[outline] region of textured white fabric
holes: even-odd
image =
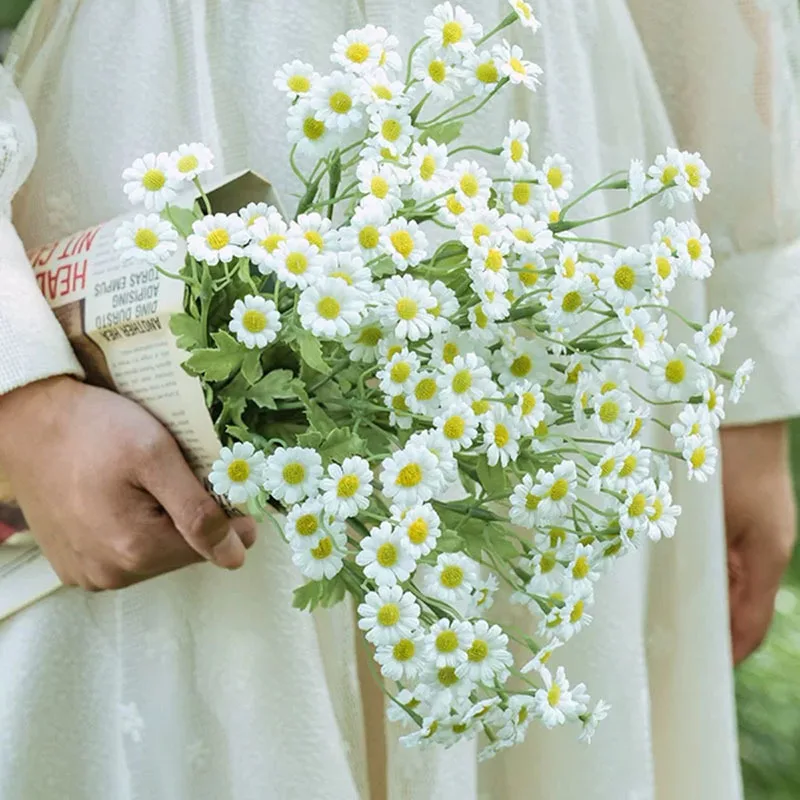
[[[91,797],[238,800],[364,797],[364,746],[353,664],[354,635],[347,609],[338,609],[316,625],[288,609],[290,588],[297,580],[277,535],[266,529],[244,572],[228,576],[202,566],[114,595],[90,597],[66,590],[0,626],[0,660],[8,677],[0,690],[0,796],[7,800]],[[799,233],[796,195],[788,191],[788,176],[797,166],[788,70],[771,17],[735,0],[637,1],[635,21],[623,0],[543,0],[535,4],[544,28],[533,42],[519,30],[512,34],[545,69],[545,84],[535,98],[515,91],[468,126],[467,138],[496,146],[511,115],[531,120],[537,159],[557,147],[575,166],[579,184],[587,184],[638,157],[649,158],[674,141],[703,150],[712,167],[717,200],[703,208],[704,224],[728,240],[737,278],[727,283],[725,259],[710,293],[689,285],[676,297],[684,313],[699,319],[719,297],[743,313],[742,341],[753,335],[764,374],[781,374],[780,396],[762,413],[773,387],[755,379],[750,420],[794,413],[800,393],[796,378],[770,357],[779,335],[783,354],[798,350],[800,318],[781,318],[782,329],[763,324],[785,298],[797,295],[800,278],[789,244]],[[362,19],[389,25],[407,46],[417,37],[428,2],[227,0],[44,0],[27,19],[16,45],[19,82],[38,128],[40,160],[15,205],[15,223],[29,246],[106,218],[125,208],[118,175],[141,152],[171,148],[180,141],[204,140],[218,153],[219,174],[250,166],[270,177],[286,198],[292,187],[278,93],[270,81],[275,68],[290,57],[308,58],[324,69],[332,36]],[[600,589],[595,625],[564,649],[567,666],[615,709],[590,750],[578,746],[571,731],[532,733],[529,743],[481,768],[478,789],[472,749],[436,754],[400,751],[389,732],[389,800],[459,797],[620,800],[686,800],[740,797],[727,623],[723,520],[719,485],[701,490],[678,477],[674,492],[686,512],[676,540],[629,559]],[[658,209],[646,209],[595,228],[600,236],[643,243]],[[473,0],[463,3],[488,22],[508,12],[503,0]],[[752,264],[777,290],[761,293],[755,305],[744,275]],[[773,70],[760,70],[757,55],[766,36]],[[725,52],[720,72],[701,67],[719,49]],[[586,215],[601,214],[613,198],[594,198]],[[693,98],[686,126],[679,97]],[[714,35],[696,42],[693,26]],[[723,126],[713,122],[721,107],[728,113]],[[758,207],[739,199],[744,186]]]

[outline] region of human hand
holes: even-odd
[[[118,589],[205,559],[230,569],[240,567],[255,538],[255,524],[248,518],[229,520],[189,468],[176,442],[163,426],[140,406],[118,395],[62,376],[30,384],[0,398],[0,463],[8,475],[32,533],[63,583],[91,590]]]
[[[783,573],[791,558],[796,534],[796,510],[789,462],[787,425],[784,421],[750,426],[723,428],[721,432],[725,518],[728,555],[730,622],[734,663],[738,664],[760,646],[767,632],[773,615],[775,598]]]

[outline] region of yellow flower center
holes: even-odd
[[[231,481],[235,483],[241,483],[247,480],[250,475],[250,467],[248,463],[245,459],[236,459],[231,461],[227,468],[227,474]]]
[[[724,335],[724,331],[722,326],[716,326],[711,332],[709,336],[709,343],[713,346],[718,345],[721,341]]]
[[[566,312],[572,313],[578,310],[582,304],[582,298],[579,292],[575,291],[571,291],[564,295],[562,302],[562,309]]]
[[[613,401],[606,401],[601,406],[599,410],[599,416],[602,422],[606,424],[611,424],[618,419],[620,409],[618,404]]]
[[[455,358],[459,355],[459,351],[458,347],[455,343],[451,342],[447,342],[443,348],[443,358],[444,362],[448,364],[452,364]]]
[[[408,258],[414,251],[414,242],[413,238],[409,232],[405,230],[398,230],[390,235],[390,239],[396,251],[404,258]]]
[[[471,173],[465,173],[460,180],[459,185],[464,195],[471,198],[475,197],[479,193],[480,187],[479,182],[476,176]]]
[[[436,162],[432,155],[426,155],[421,162],[419,169],[419,174],[423,180],[428,181],[434,176],[436,169]]]
[[[318,141],[325,133],[326,127],[324,122],[315,118],[314,116],[309,116],[304,119],[303,124],[303,133],[306,138],[311,141]]]
[[[659,498],[655,498],[653,502],[653,511],[648,515],[650,520],[654,522],[658,521],[662,517],[664,508],[663,503]]]
[[[600,389],[600,394],[605,394],[617,388],[617,384],[612,381],[608,381],[603,383]]]
[[[518,378],[524,377],[530,373],[533,367],[533,362],[530,356],[523,354],[513,360],[510,366],[510,371],[512,375]]]
[[[295,524],[295,528],[297,533],[302,536],[311,536],[319,529],[319,522],[317,516],[313,514],[305,514],[298,518]]]
[[[494,61],[490,60],[482,63],[478,65],[475,71],[476,78],[482,83],[486,84],[495,83],[498,81],[499,75],[497,67]]]
[[[656,260],[657,273],[662,280],[666,280],[670,276],[672,271],[670,261],[666,256],[659,256]]]
[[[468,660],[471,662],[476,663],[482,662],[489,655],[489,648],[486,642],[479,639],[475,639],[470,647],[467,651]]]
[[[526,496],[525,503],[526,510],[531,511],[535,511],[538,507],[541,501],[541,497],[532,493],[528,493]]]
[[[345,92],[341,91],[337,91],[330,96],[329,101],[329,107],[334,113],[341,114],[346,114],[352,109],[352,98]]]
[[[632,438],[637,436],[641,430],[643,425],[643,419],[640,417],[636,417],[633,424],[630,435]]]
[[[443,432],[448,439],[459,440],[464,434],[466,426],[464,419],[457,415],[448,418],[443,427]]]
[[[435,59],[430,62],[428,66],[428,75],[435,83],[440,84],[446,79],[447,69],[445,62],[441,60]]]
[[[686,245],[688,254],[692,260],[699,260],[702,254],[702,243],[696,238],[690,238]]]
[[[287,256],[285,264],[288,271],[294,275],[301,275],[308,269],[308,260],[304,253],[296,251],[291,253]]]
[[[672,183],[679,174],[679,169],[673,165],[669,165],[664,168],[662,173],[661,180],[663,185],[666,186]]]
[[[375,226],[368,225],[361,229],[358,236],[359,243],[363,249],[370,250],[375,248],[378,246],[380,239],[380,235],[378,230]]]
[[[524,228],[516,228],[513,232],[516,239],[523,242],[528,243],[534,243],[534,236],[528,229]]]
[[[269,253],[273,253],[277,248],[280,243],[285,241],[285,237],[277,233],[269,235],[261,241],[261,246]]]
[[[627,265],[622,265],[615,270],[614,277],[614,281],[617,287],[625,291],[629,291],[634,287],[636,280],[636,275],[633,269]]]
[[[572,573],[574,580],[583,580],[590,574],[590,565],[586,556],[581,555],[576,560],[573,566]]]
[[[522,181],[521,183],[515,183],[512,190],[512,196],[514,201],[520,205],[525,206],[530,202],[531,194],[531,185]]]
[[[438,634],[435,641],[435,645],[438,651],[444,653],[454,652],[458,647],[459,642],[456,633],[451,630],[445,630]]]
[[[620,470],[620,477],[629,477],[633,473],[637,466],[637,459],[634,455],[629,455],[623,460],[623,464]]]
[[[470,371],[466,369],[459,371],[453,376],[451,383],[452,391],[456,394],[462,394],[467,392],[472,386],[472,375]]]
[[[224,228],[218,228],[209,232],[206,237],[207,244],[212,249],[217,251],[222,249],[230,243],[230,235]]]
[[[564,175],[561,168],[554,166],[548,170],[547,177],[548,184],[554,189],[558,189],[562,187],[564,182]]]
[[[317,304],[317,313],[323,318],[329,320],[334,320],[339,316],[341,309],[340,303],[333,297],[329,296],[322,297]]]
[[[375,347],[380,341],[382,337],[382,332],[380,328],[376,327],[368,327],[361,331],[357,340],[357,343],[370,347]]]
[[[148,169],[144,174],[142,178],[142,184],[146,190],[153,192],[160,190],[166,185],[166,177],[162,170],[156,169]]]
[[[557,502],[561,500],[567,496],[569,489],[569,484],[567,480],[559,477],[552,485],[548,493],[550,499]]]
[[[554,682],[550,688],[547,693],[547,701],[551,707],[556,707],[560,701],[561,695],[561,690],[558,684]]]
[[[502,252],[495,248],[490,248],[485,259],[485,266],[489,271],[498,272],[504,267],[504,258]]]
[[[616,465],[616,459],[610,458],[600,464],[600,473],[601,477],[608,477],[613,471]]]
[[[177,165],[178,171],[185,174],[196,170],[199,166],[199,160],[194,154],[188,154],[183,156],[178,160]]]
[[[636,343],[640,348],[644,347],[646,339],[645,334],[639,326],[634,326],[631,334]]]
[[[702,176],[699,167],[693,164],[684,165],[684,170],[687,176],[687,180],[690,186],[697,189],[702,183]]]
[[[306,472],[304,466],[298,462],[293,462],[284,466],[282,473],[283,480],[290,485],[298,485],[304,481]]]
[[[429,401],[435,396],[437,388],[436,381],[432,378],[424,378],[418,382],[414,390],[415,398],[420,401]]]
[[[324,249],[324,242],[323,238],[319,232],[311,230],[304,233],[304,237],[308,243],[318,248],[318,250],[323,251]]]
[[[330,273],[330,277],[335,278],[342,280],[347,284],[352,287],[353,281],[350,275],[342,271],[335,271]]]
[[[151,229],[142,228],[137,230],[134,238],[134,242],[137,247],[142,250],[150,251],[156,248],[159,243],[159,240],[157,236]]]
[[[521,270],[518,274],[519,280],[526,288],[530,288],[534,286],[538,280],[539,275],[536,266],[532,263],[526,263],[522,265]]]
[[[393,95],[389,87],[382,85],[373,85],[372,90],[376,97],[380,99],[388,101],[393,99]]]
[[[706,404],[709,410],[712,411],[716,408],[717,404],[717,395],[715,389],[709,389],[709,396],[708,400]]]
[[[497,447],[502,448],[506,446],[510,440],[510,433],[508,429],[505,425],[499,423],[495,425],[494,434],[494,442]]]
[[[371,179],[370,188],[370,193],[379,199],[384,199],[388,195],[390,187],[388,182],[383,176],[375,176]]]
[[[396,312],[399,318],[406,321],[412,320],[417,316],[418,310],[418,304],[412,298],[404,297],[398,300],[396,304]]]
[[[399,138],[402,133],[402,125],[396,119],[386,119],[381,126],[381,131],[383,138],[390,142],[394,142]]]
[[[584,612],[584,600],[578,600],[575,604],[571,612],[569,618],[571,623],[575,624],[580,621],[583,616]]]
[[[398,557],[398,551],[395,545],[390,542],[386,542],[377,548],[376,555],[376,559],[379,565],[385,568],[391,567],[397,563]]]
[[[303,94],[309,91],[311,87],[310,79],[306,76],[297,74],[289,77],[287,81],[287,87],[293,92],[297,94]]]
[[[509,150],[511,161],[518,162],[524,158],[525,152],[524,144],[518,140],[512,140]]]
[[[633,498],[628,509],[629,516],[634,517],[640,516],[644,513],[646,506],[646,499],[644,495],[638,492]]]
[[[463,36],[463,29],[460,23],[453,21],[445,23],[442,29],[442,41],[445,46],[452,45],[460,42]]]
[[[420,484],[423,478],[423,473],[421,467],[416,463],[412,462],[404,466],[398,473],[395,484],[405,488],[411,488]]]
[[[524,392],[521,398],[521,410],[523,417],[528,415],[536,408],[536,399],[535,395],[529,392]]]
[[[518,74],[525,75],[527,74],[526,69],[523,63],[518,58],[512,57],[509,61],[509,65],[511,66],[512,70]]]
[[[456,565],[446,565],[442,571],[440,577],[440,582],[443,587],[450,589],[456,589],[462,584],[464,576],[462,568]]]
[[[405,361],[401,361],[394,364],[393,365],[390,371],[390,377],[393,382],[398,383],[403,383],[408,379],[411,373],[411,367],[409,363]]]
[[[399,607],[394,603],[388,603],[381,607],[376,615],[379,625],[386,627],[391,627],[397,624],[400,620],[401,616]]]
[[[395,660],[402,662],[408,661],[414,657],[415,653],[415,645],[413,641],[408,639],[401,639],[393,646],[393,656]]]
[[[347,59],[357,64],[362,64],[369,58],[370,52],[370,47],[366,43],[360,42],[354,42],[348,46],[345,52]]]
[[[408,407],[405,398],[401,395],[396,395],[392,400],[392,407],[395,411],[408,412]]]
[[[465,210],[465,208],[458,200],[455,195],[449,195],[446,201],[446,206],[448,210],[451,213],[456,216],[463,214]]]
[[[333,543],[330,537],[323,537],[320,541],[317,546],[310,551],[313,558],[317,560],[323,560],[329,557],[333,551]]]
[[[342,498],[350,498],[354,496],[360,487],[360,480],[356,475],[350,474],[342,476],[339,480],[337,486],[337,497]]]
[[[483,399],[479,399],[472,402],[471,407],[473,412],[476,416],[480,416],[486,414],[490,409],[491,403],[487,400]]]
[[[265,314],[261,311],[254,309],[249,309],[242,314],[241,322],[243,327],[250,333],[261,333],[267,326],[267,319]]]
[[[553,570],[557,563],[556,554],[552,549],[542,554],[539,566],[542,573],[547,574]]]
[[[454,667],[445,667],[438,670],[437,677],[439,683],[446,688],[455,685],[459,680]],[[437,725],[438,721],[434,721],[433,725]]]
[[[419,518],[412,522],[408,529],[408,537],[413,544],[420,545],[425,542],[429,534],[429,530],[427,522],[423,518]]]
[[[690,462],[694,469],[699,469],[706,463],[706,449],[704,446],[700,446],[693,451],[690,458]]]
[[[673,359],[667,363],[665,370],[665,377],[667,381],[673,384],[680,384],[685,379],[686,373],[686,367],[683,361],[677,359]]]

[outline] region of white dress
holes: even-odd
[[[139,800],[367,800],[366,749],[351,610],[344,606],[314,619],[290,610],[291,589],[298,581],[282,543],[267,529],[241,572],[229,575],[202,565],[118,593],[95,596],[64,590],[0,625],[0,796],[5,800]],[[718,274],[705,291],[683,291],[681,309],[697,319],[719,304],[737,310],[740,332],[733,357],[754,356],[760,370],[734,421],[752,422],[789,416],[797,412],[800,380],[784,359],[800,346],[800,231],[797,96],[784,35],[797,4],[730,0],[542,0],[533,4],[544,26],[534,40],[516,28],[511,35],[546,71],[536,98],[514,92],[471,125],[465,136],[496,147],[511,115],[531,121],[535,158],[557,149],[575,166],[578,185],[586,185],[638,157],[650,158],[670,143],[702,151],[714,172],[712,197],[701,208],[701,221],[718,245]],[[170,149],[182,141],[204,140],[217,154],[220,174],[249,166],[270,177],[284,197],[292,188],[282,116],[284,105],[270,79],[277,66],[296,56],[324,68],[333,36],[364,20],[388,26],[407,48],[420,34],[428,0],[295,0],[39,0],[13,45],[17,80],[38,130],[39,160],[14,204],[14,225],[30,247],[124,211],[120,170],[142,152]],[[403,751],[388,731],[387,783],[389,800],[532,798],[536,800],[686,800],[740,797],[727,617],[723,514],[719,485],[698,488],[677,477],[673,490],[685,513],[675,540],[625,559],[599,590],[595,624],[566,648],[563,659],[573,675],[614,707],[590,749],[576,744],[573,731],[532,732],[526,744],[479,768],[469,745],[445,752]],[[34,293],[6,228],[6,258],[0,243],[0,284],[16,281],[13,297],[0,287],[0,392],[48,374],[75,370]],[[644,244],[657,208],[597,228],[598,235]],[[487,25],[508,13],[503,0],[463,2]],[[18,358],[4,373],[4,356],[23,336],[47,357]],[[7,86],[5,108],[23,135],[27,129]],[[588,213],[603,213],[599,198]]]

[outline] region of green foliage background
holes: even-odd
[[[737,671],[736,681],[742,766],[747,800],[798,800],[800,796],[800,550],[799,548],[778,599],[774,625],[763,647]],[[0,0],[0,28],[11,28],[17,23],[32,0]],[[793,423],[792,432],[794,474],[800,477],[800,421]]]

